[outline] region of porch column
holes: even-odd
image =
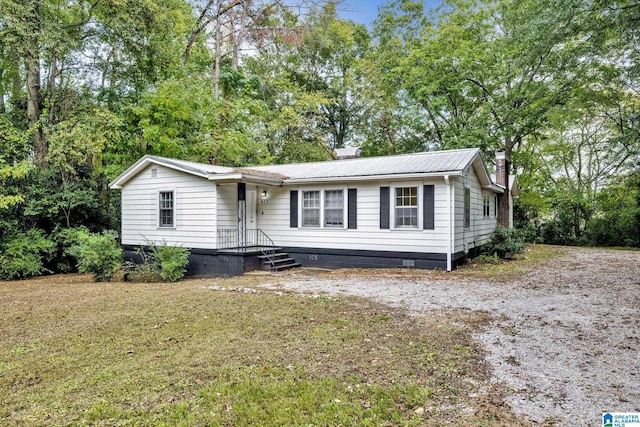
[[[246,183],[238,183],[237,188],[237,193],[238,205],[237,209],[238,217],[237,221],[238,223],[238,243],[240,247],[244,247],[246,243]]]

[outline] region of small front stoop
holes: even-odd
[[[259,267],[261,270],[272,271],[281,271],[296,268],[301,266],[301,264],[296,262],[293,258],[289,257],[289,254],[284,252],[281,248],[274,248],[274,253],[267,255],[261,255],[257,257],[259,261]]]

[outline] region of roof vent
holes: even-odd
[[[338,160],[360,158],[361,148],[357,147],[347,147],[345,148],[338,148],[334,150],[335,159]]]

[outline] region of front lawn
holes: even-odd
[[[220,280],[190,280],[175,284],[90,283],[88,276],[70,274],[17,282],[0,282],[0,425],[16,425],[378,425],[520,425],[520,421],[501,404],[501,390],[488,383],[487,368],[481,362],[481,355],[470,334],[490,320],[487,314],[458,311],[439,312],[424,318],[409,318],[398,311],[360,299],[316,297],[244,288],[252,281],[268,280],[270,276]],[[213,285],[227,290],[210,290]]]

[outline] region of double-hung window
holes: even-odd
[[[307,227],[320,227],[320,208],[321,204],[320,195],[320,191],[315,190],[313,191],[303,191],[302,204],[302,226]]]
[[[175,216],[174,191],[161,191],[159,194],[159,227],[174,227],[175,223]]]
[[[464,192],[464,228],[470,228],[471,224],[471,196],[470,189],[465,187]]]
[[[487,218],[490,217],[490,199],[488,195],[483,195],[483,217]]]
[[[325,227],[343,227],[344,223],[344,205],[343,190],[324,190],[324,223]]]
[[[418,228],[418,187],[397,187],[395,190],[395,227],[400,228]]]

